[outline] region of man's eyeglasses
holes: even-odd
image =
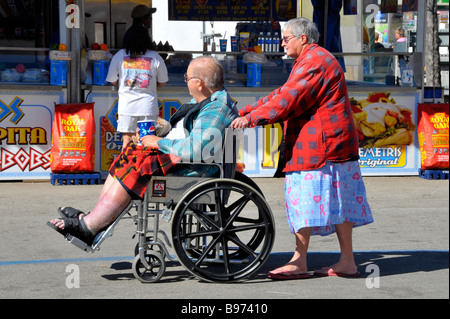
[[[282,37],[282,41],[286,44],[293,38],[295,38],[295,37],[293,34],[292,36]]]
[[[190,77],[190,79],[187,75],[187,73],[185,73],[184,76],[184,80],[187,84],[191,79],[199,79],[196,77]]]

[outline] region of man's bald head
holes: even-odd
[[[192,77],[193,76],[200,79],[204,82],[206,86],[214,91],[221,90],[224,86],[224,73],[222,65],[214,58],[209,56],[201,56],[191,61],[191,65],[193,73]]]

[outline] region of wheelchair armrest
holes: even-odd
[[[218,154],[214,154],[213,158],[211,158],[211,162],[198,161],[186,162],[177,163],[177,167],[182,167],[177,170],[181,170],[183,165],[187,167],[194,165],[195,166],[210,166],[217,167],[219,171],[219,176],[215,177],[226,178],[234,178],[236,168],[239,143],[241,138],[242,130],[238,129],[226,128],[225,130],[224,139],[221,150]],[[175,175],[181,176],[181,174],[177,174]]]

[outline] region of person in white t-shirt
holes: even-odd
[[[125,48],[118,51],[114,56],[111,61],[106,81],[118,86],[118,120],[117,131],[122,133],[123,137],[123,150],[136,133],[137,126],[137,122],[141,120],[158,121],[159,111],[157,95],[157,87],[163,87],[168,81],[168,74],[166,66],[163,60],[157,52],[150,50],[151,46],[151,40],[147,29],[141,26],[136,26],[130,33],[125,44]]]

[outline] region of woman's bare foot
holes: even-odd
[[[294,273],[292,274],[302,274],[307,273],[307,266],[300,262],[298,262],[298,258],[297,260],[292,260],[283,266],[275,269],[269,272],[269,274]]]

